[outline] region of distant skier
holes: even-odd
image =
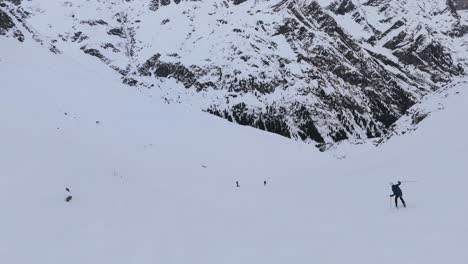
[[[403,198],[402,199],[403,194],[402,191],[399,186],[401,185],[401,182],[399,180],[397,184],[392,184],[392,188],[393,194],[389,196],[391,197],[395,197],[395,205],[397,209],[398,207],[398,199],[400,199],[403,204],[403,205],[406,209],[406,204]]]
[[[236,181],[236,187],[240,187],[239,183],[240,182]]]
[[[265,186],[267,185],[267,181],[265,179],[263,183],[264,183],[264,187]]]
[[[72,196],[70,195],[68,195],[65,200],[66,202],[70,202],[72,200]],[[64,189],[66,190],[66,191],[70,193],[71,192],[69,188],[68,187]]]

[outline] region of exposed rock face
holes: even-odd
[[[19,0],[2,0],[4,1],[0,1],[0,36],[11,36],[19,40],[20,41],[24,41],[24,36],[22,32],[16,28],[15,21],[15,13],[13,12],[11,13],[7,12],[8,8],[9,5],[13,6],[17,6],[22,2]]]
[[[454,0],[455,6],[458,10],[468,10],[468,0]]]
[[[0,11],[0,34],[4,35],[6,32],[14,27],[14,24],[12,20],[9,16],[8,14],[1,10]]]
[[[141,88],[152,96],[161,96],[168,102],[179,102],[197,105],[203,110],[240,124],[251,126],[285,136],[323,145],[347,139],[352,141],[383,136],[401,115],[424,95],[437,89],[458,76],[465,74],[467,54],[460,54],[468,30],[468,26],[461,20],[452,2],[444,0],[420,0],[408,1],[386,0],[338,0],[326,8],[311,0],[198,1],[152,0],[104,1],[81,5],[80,1],[66,2],[51,0],[49,6],[27,2],[16,5],[10,1],[0,9],[6,14],[14,14],[24,21],[23,29],[58,53],[61,48],[81,50],[84,56],[93,56],[121,74],[124,83]],[[61,19],[42,24],[46,20],[35,19],[50,14]],[[49,35],[41,36],[27,25],[31,25]],[[53,1],[55,8],[49,8]]]
[[[432,81],[436,83],[448,81],[454,75],[463,74],[463,66],[453,61],[451,50],[446,48],[445,43],[455,37],[460,37],[466,34],[467,30],[466,26],[461,23],[459,17],[450,1],[428,1],[422,8],[419,1],[404,2],[386,0],[382,1],[369,1],[362,4],[359,8],[349,9],[346,15],[339,9],[350,0],[343,0],[331,5],[330,9],[337,14],[341,14],[361,26],[363,30],[369,32],[363,40],[373,46],[380,46],[386,49],[399,60],[400,66],[412,66],[429,75]],[[426,12],[427,16],[414,16],[408,15],[409,11],[414,9]],[[367,14],[376,9],[382,12],[375,13],[372,19],[367,19]],[[441,26],[438,33],[435,29],[440,22]]]
[[[7,12],[1,9],[8,7],[7,6],[7,2],[17,4],[17,6],[20,2],[15,0],[13,1],[7,1],[1,0],[0,3],[0,13],[0,35],[6,35],[6,33],[15,27],[14,21],[13,20]]]

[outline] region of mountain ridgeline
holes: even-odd
[[[346,140],[355,142],[369,138],[380,138],[389,133],[393,124],[412,106],[425,95],[464,75],[467,68],[468,24],[458,12],[462,1],[440,0],[366,0],[338,0],[325,4],[321,1],[303,0],[268,0],[200,1],[166,0],[88,1],[82,0],[70,2],[53,0],[46,4],[36,1],[2,0],[0,7],[0,37],[12,37],[21,41],[37,41],[55,53],[71,52],[100,61],[117,72],[125,83],[153,96],[162,97],[165,101],[196,105],[202,110],[234,122],[316,144],[324,149],[335,142]]]

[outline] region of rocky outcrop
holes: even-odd
[[[468,10],[468,0],[453,0],[455,5],[456,9],[461,10]]]
[[[13,22],[9,15],[0,9],[0,33],[1,35],[5,35],[7,31],[8,31],[13,28],[15,24]]]

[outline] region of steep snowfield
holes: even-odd
[[[433,113],[419,124],[419,129],[404,136],[394,137],[378,148],[366,146],[351,151],[348,158],[338,160],[319,152],[313,147],[247,127],[241,127],[188,108],[161,105],[158,100],[144,97],[130,87],[122,86],[112,72],[96,65],[92,59],[78,63],[62,55],[55,55],[32,43],[26,44],[3,38],[0,43],[0,144],[0,207],[2,211],[0,230],[0,263],[78,263],[313,263],[426,263],[467,263],[468,223],[467,162],[468,143],[464,118],[468,113],[466,83],[461,81],[455,92],[443,100],[444,110]],[[409,208],[397,210],[390,207],[388,181],[418,180],[402,185]],[[67,204],[65,187],[70,188],[74,199]],[[237,179],[241,188],[234,187]]]

